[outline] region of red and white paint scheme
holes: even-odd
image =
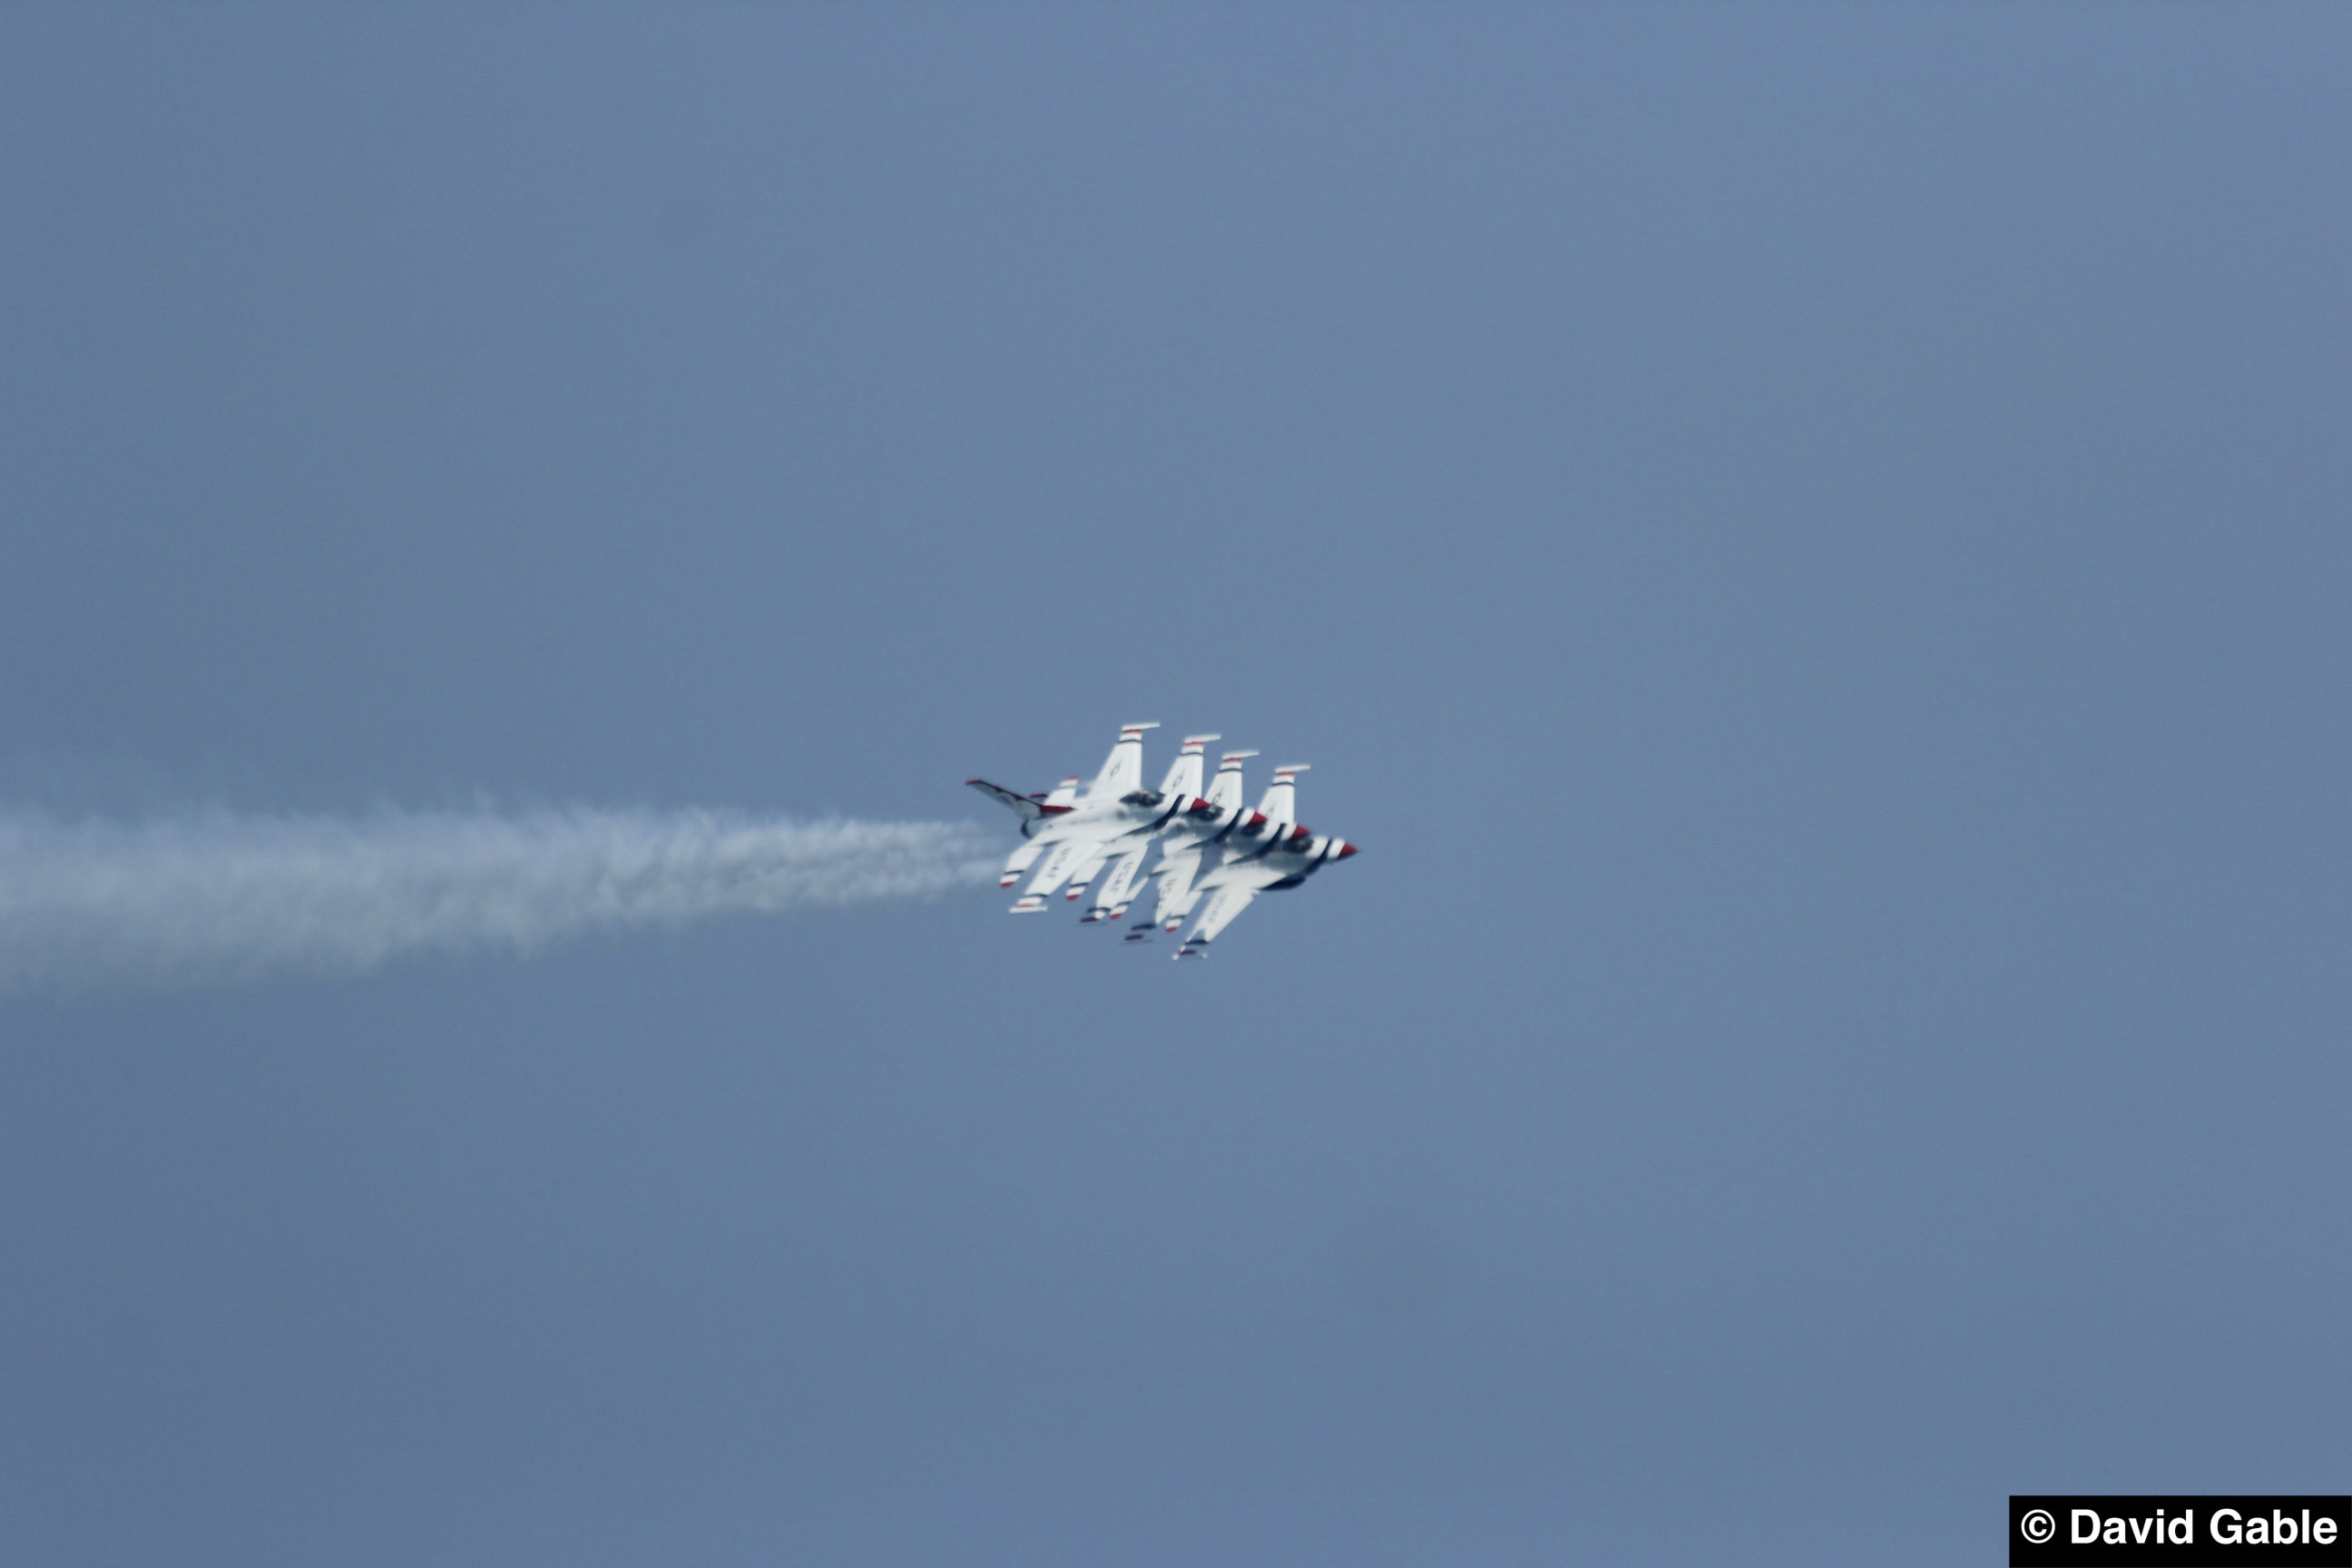
[[[1296,887],[1322,866],[1357,853],[1354,845],[1316,835],[1295,820],[1296,777],[1307,764],[1281,767],[1256,810],[1244,808],[1241,763],[1255,751],[1224,752],[1214,782],[1201,795],[1208,735],[1188,736],[1159,790],[1140,788],[1142,733],[1157,724],[1127,725],[1093,784],[1080,795],[1075,776],[1050,793],[1023,795],[980,779],[966,782],[1021,816],[1024,843],[1008,858],[1000,884],[1008,888],[1043,858],[1012,913],[1043,912],[1052,893],[1066,887],[1066,900],[1075,901],[1096,885],[1096,897],[1080,923],[1105,923],[1123,916],[1144,879],[1160,880],[1155,913],[1129,931],[1127,942],[1146,942],[1154,926],[1174,933],[1205,897],[1206,906],[1175,956],[1196,958],[1259,892]],[[1164,845],[1160,864],[1146,876],[1142,867],[1153,844]]]
[[[1205,853],[1245,816],[1242,763],[1259,753],[1252,749],[1225,752],[1204,800],[1195,802],[1171,834],[1156,875],[1160,883],[1154,917],[1150,922],[1139,922],[1127,939],[1131,942],[1146,940],[1144,933],[1156,925],[1172,933],[1180,928],[1202,896],[1195,883]]]
[[[1214,734],[1187,735],[1159,791],[1170,812],[1161,821],[1118,842],[1108,873],[1101,879],[1093,904],[1080,923],[1098,923],[1124,916],[1137,890],[1148,878],[1141,868],[1152,844],[1168,838],[1185,819],[1187,810],[1199,801],[1202,785],[1206,743],[1222,738]],[[1160,876],[1165,868],[1165,851],[1161,868],[1149,875]]]
[[[1308,763],[1279,766],[1257,809],[1234,824],[1219,837],[1221,863],[1196,880],[1195,896],[1205,893],[1207,901],[1174,955],[1176,959],[1205,957],[1211,942],[1262,892],[1295,888],[1325,865],[1354,856],[1358,847],[1332,837],[1318,836],[1295,817],[1297,774],[1307,771]]]
[[[1126,725],[1096,778],[1081,796],[1072,777],[1050,794],[1024,796],[981,779],[966,781],[1022,816],[1024,843],[1009,857],[999,883],[1008,887],[1034,863],[1037,868],[1011,912],[1042,912],[1049,895],[1069,884],[1068,899],[1081,897],[1095,873],[1122,838],[1152,829],[1176,809],[1164,794],[1140,788],[1142,734],[1157,723]]]

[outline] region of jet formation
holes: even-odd
[[[1295,888],[1323,866],[1356,855],[1357,846],[1318,834],[1295,819],[1296,780],[1308,764],[1280,766],[1255,810],[1244,805],[1243,763],[1255,751],[1223,752],[1215,776],[1203,792],[1206,745],[1218,735],[1188,735],[1159,790],[1142,788],[1142,734],[1157,723],[1125,725],[1100,772],[1082,795],[1075,775],[1050,791],[1024,795],[977,778],[966,783],[1019,815],[1024,840],[1006,861],[999,884],[1009,889],[1034,866],[1034,871],[1011,913],[1045,912],[1051,894],[1061,889],[1067,903],[1095,892],[1081,924],[1107,923],[1123,918],[1148,881],[1159,882],[1154,913],[1128,931],[1126,942],[1145,943],[1155,927],[1172,934],[1198,911],[1174,958],[1197,958],[1260,892]],[[1143,864],[1155,844],[1161,851],[1158,864],[1146,873]]]

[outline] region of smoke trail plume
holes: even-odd
[[[197,814],[142,822],[75,821],[0,808],[0,989],[204,984],[291,973],[354,975],[406,953],[530,950],[590,931],[677,925],[715,915],[926,898],[993,882],[996,853],[978,826],[950,823],[796,822],[703,812],[566,810],[516,813],[383,813],[353,818]]]

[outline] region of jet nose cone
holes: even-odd
[[[1358,853],[1359,847],[1351,843],[1343,842],[1333,858],[1337,859],[1344,859],[1351,857]]]

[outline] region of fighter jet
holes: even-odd
[[[1094,783],[1081,795],[1074,776],[1051,792],[1024,795],[981,779],[966,782],[1020,816],[1024,841],[1007,860],[1000,885],[1011,887],[1034,863],[1038,868],[1011,912],[1042,912],[1051,893],[1068,884],[1067,900],[1079,899],[1106,864],[1110,868],[1083,923],[1100,923],[1123,915],[1143,879],[1140,870],[1153,843],[1165,844],[1160,865],[1150,874],[1161,881],[1155,915],[1129,930],[1128,942],[1145,942],[1153,925],[1175,932],[1205,896],[1206,905],[1175,957],[1199,957],[1259,892],[1296,887],[1326,864],[1355,855],[1355,845],[1316,835],[1295,820],[1296,779],[1307,764],[1281,767],[1256,810],[1244,807],[1242,764],[1255,751],[1226,752],[1206,796],[1200,795],[1207,744],[1215,735],[1189,736],[1159,790],[1140,789],[1142,732],[1157,724],[1127,725]],[[1200,869],[1213,850],[1217,864],[1203,876]]]
[[[1196,801],[1164,830],[1165,843],[1160,865],[1151,875],[1160,881],[1154,915],[1148,921],[1138,921],[1125,938],[1129,942],[1146,942],[1150,929],[1159,925],[1171,933],[1178,930],[1202,897],[1195,881],[1205,852],[1246,817],[1242,771],[1244,759],[1259,754],[1254,749],[1223,753],[1216,776],[1203,800]]]
[[[1207,894],[1207,905],[1174,955],[1176,959],[1205,957],[1209,945],[1260,892],[1295,888],[1325,865],[1354,856],[1358,847],[1334,837],[1317,836],[1295,819],[1296,774],[1307,770],[1306,763],[1276,768],[1274,780],[1256,811],[1236,821],[1220,836],[1221,864],[1198,879],[1197,891]]]
[[[1082,896],[1089,881],[1115,848],[1124,857],[1133,845],[1118,843],[1134,834],[1148,835],[1191,804],[1193,797],[1176,798],[1170,790],[1152,791],[1140,788],[1142,733],[1157,723],[1126,725],[1099,773],[1082,796],[1075,794],[1075,778],[1048,795],[1024,796],[981,779],[966,782],[1022,816],[1024,842],[1008,859],[999,883],[1008,887],[1042,856],[1043,860],[1011,913],[1042,912],[1047,896],[1068,882],[1071,900]],[[1170,775],[1171,784],[1181,783],[1182,759]]]
[[[1137,889],[1147,879],[1140,869],[1153,845],[1181,830],[1191,811],[1205,804],[1201,800],[1206,743],[1222,738],[1214,734],[1187,735],[1158,793],[1170,809],[1158,822],[1133,831],[1107,847],[1107,855],[1115,855],[1099,886],[1093,905],[1079,923],[1089,924],[1115,921],[1125,914]],[[1084,889],[1075,888],[1071,898]]]

